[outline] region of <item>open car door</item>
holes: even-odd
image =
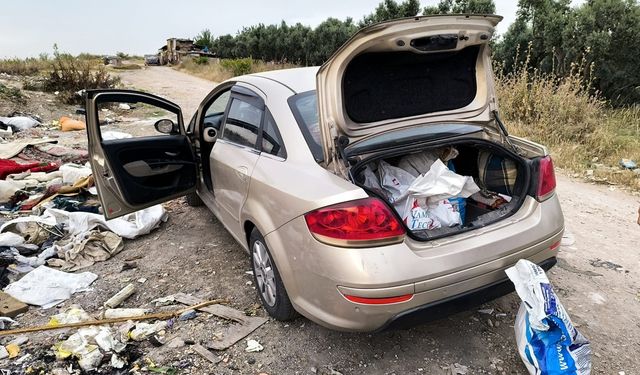
[[[90,163],[105,217],[111,219],[181,196],[194,191],[196,182],[196,166],[194,152],[185,131],[180,107],[173,103],[157,96],[141,92],[126,90],[91,90],[86,93],[85,106]]]

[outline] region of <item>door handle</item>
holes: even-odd
[[[247,180],[248,174],[248,168],[245,166],[239,166],[235,171],[235,173],[238,177],[240,180],[245,181]]]

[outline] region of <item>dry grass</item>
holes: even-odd
[[[29,76],[36,75],[44,70],[48,69],[50,65],[50,61],[47,59],[32,58],[22,59],[12,58],[14,59],[8,59],[0,60],[0,73],[4,73],[12,75]]]
[[[620,159],[625,158],[640,162],[640,107],[620,108],[612,108],[595,93],[590,92],[588,73],[583,66],[576,66],[573,73],[567,77],[558,77],[552,74],[542,74],[535,70],[526,69],[526,62],[513,73],[506,75],[496,73],[496,87],[500,101],[500,109],[510,133],[531,139],[549,146],[557,166],[588,177],[595,181],[620,184],[640,190],[640,175],[619,168]]]
[[[231,78],[239,74],[254,73],[273,70],[287,69],[297,67],[297,65],[291,64],[286,64],[266,63],[260,60],[244,59],[231,59],[218,62],[212,59],[206,62],[200,59],[186,59],[174,68],[205,79],[217,82],[221,82]]]

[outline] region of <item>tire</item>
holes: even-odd
[[[291,303],[276,266],[272,259],[270,252],[263,237],[258,230],[254,228],[251,233],[250,238],[251,265],[254,277],[254,283],[259,297],[264,308],[270,316],[279,321],[287,321],[293,319],[298,315]]]
[[[204,205],[204,204],[200,197],[194,192],[195,193],[190,193],[185,196],[185,200],[188,205],[192,207],[196,207]]]

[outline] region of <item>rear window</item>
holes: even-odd
[[[317,97],[316,90],[308,91],[307,92],[291,96],[288,100],[289,105],[305,139],[315,159],[319,162],[324,160],[323,150],[321,143],[321,135],[319,123]]]

